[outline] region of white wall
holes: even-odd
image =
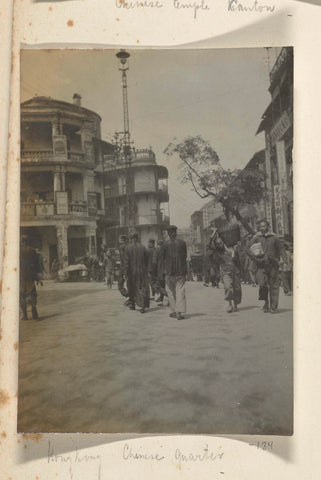
[[[135,171],[134,178],[135,192],[152,191],[156,191],[156,181],[155,176],[154,169],[150,169],[146,168],[147,169]]]

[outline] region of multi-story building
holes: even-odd
[[[131,188],[127,179],[128,172],[125,160],[120,162],[116,155],[106,155],[104,165],[105,203],[106,214],[114,223],[106,228],[106,240],[108,245],[112,247],[117,245],[119,234],[126,234],[131,230],[135,230],[139,233],[141,242],[146,245],[151,238],[156,240],[161,237],[169,224],[169,218],[168,171],[166,167],[157,164],[154,152],[150,149],[144,149],[138,150],[132,149],[130,166]]]
[[[270,200],[266,205],[266,216],[270,222],[273,229],[280,236],[293,235],[293,181],[292,174],[293,124],[293,47],[283,47],[271,70],[269,91],[271,95],[271,101],[264,113],[260,124],[257,133],[264,131],[266,144],[265,157],[265,162],[267,181],[267,188]]]
[[[55,100],[49,97],[35,97],[21,104],[21,232],[29,235],[34,246],[40,249],[49,266],[55,258],[63,266],[74,262],[87,252],[95,254],[104,239],[104,229],[109,220],[105,215],[104,206],[103,163],[104,155],[114,151],[114,145],[101,140],[100,124],[102,120],[98,114],[81,106],[81,97],[75,93],[72,103]]]

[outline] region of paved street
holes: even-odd
[[[265,314],[261,311],[262,302],[257,302],[258,288],[243,285],[243,301],[239,313],[227,314],[223,289],[206,288],[200,283],[187,283],[188,313],[182,321],[170,319],[168,307],[157,307],[153,301],[150,310],[144,316],[137,311],[131,312],[123,305],[124,300],[115,288],[111,292],[101,283],[70,283],[58,284],[48,280],[43,287],[38,287],[38,301],[40,321],[20,321],[20,373],[18,430],[28,432],[127,432],[226,433],[287,434],[291,432],[292,405],[292,299],[281,294],[279,315]]]

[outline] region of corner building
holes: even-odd
[[[150,149],[133,149],[131,153],[131,172],[130,211],[128,211],[128,187],[126,167],[124,161],[118,162],[114,154],[105,156],[104,169],[105,201],[106,217],[112,220],[106,228],[106,242],[109,247],[117,247],[119,235],[126,234],[131,230],[136,230],[139,234],[141,243],[147,246],[150,237],[156,240],[162,237],[169,223],[168,169],[157,164],[154,152]]]
[[[100,129],[101,117],[96,113],[81,106],[81,96],[74,94],[73,103],[55,100],[49,97],[35,97],[21,104],[21,233],[28,234],[34,247],[39,248],[48,265],[56,258],[62,266],[75,262],[88,251],[91,254],[96,254],[104,240],[106,223],[104,204],[103,161],[104,155],[112,153],[114,149],[112,144],[102,141]]]

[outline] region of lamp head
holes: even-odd
[[[121,49],[116,55],[116,56],[120,61],[121,64],[124,65],[127,63],[127,60],[130,56],[130,54],[123,49]]]

